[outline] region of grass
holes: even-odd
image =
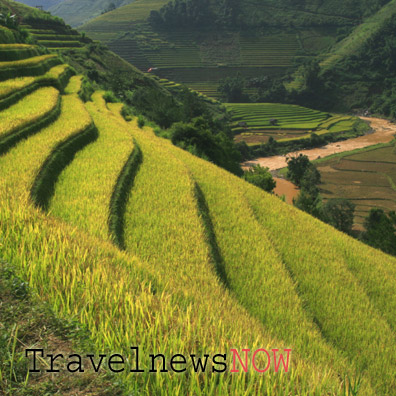
[[[386,4],[375,14],[368,18],[356,27],[350,35],[340,42],[336,44],[324,58],[321,64],[322,68],[326,69],[330,67],[340,59],[346,56],[350,56],[356,54],[364,43],[381,28],[384,22],[395,14],[396,10],[396,0],[391,0]]]
[[[122,391],[108,375],[88,373],[84,373],[78,377],[70,373],[64,372],[54,377],[44,372],[38,374],[28,373],[28,361],[25,356],[25,349],[30,348],[43,348],[47,350],[57,350],[65,354],[86,350],[91,351],[87,338],[86,332],[79,329],[77,324],[60,319],[54,315],[49,306],[39,301],[26,282],[16,276],[11,265],[0,260],[0,299],[1,303],[0,320],[0,392],[5,396],[25,396],[29,394],[52,394],[59,393],[66,394],[72,391],[85,394],[89,393],[94,396],[102,395],[109,391],[114,395],[121,396]],[[50,367],[44,359],[38,363],[41,370],[45,370]]]

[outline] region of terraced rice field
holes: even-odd
[[[396,210],[396,150],[394,145],[390,144],[383,147],[366,150],[360,153],[354,154],[338,156],[318,164],[318,168],[322,176],[323,183],[321,186],[322,194],[325,199],[336,198],[346,198],[352,201],[356,205],[355,218],[355,228],[362,229],[364,220],[368,215],[371,208],[380,208],[386,211]]]
[[[296,34],[288,34],[276,36],[265,36],[253,37],[242,34],[240,40],[240,46],[241,56],[243,63],[249,63],[249,67],[275,67],[286,68],[292,65],[292,60],[300,46]]]
[[[83,43],[81,41],[81,37],[77,31],[65,28],[62,30],[58,31],[47,29],[41,29],[37,27],[33,27],[29,25],[24,26],[29,32],[31,34],[32,38],[36,40],[38,44],[50,49],[55,50],[67,50],[79,48],[83,47]]]
[[[265,103],[258,103],[256,104],[226,104],[227,109],[229,110],[232,116],[232,128],[236,136],[236,141],[244,141],[250,145],[258,145],[262,143],[266,143],[271,136],[279,142],[306,138],[310,137],[312,132],[321,135],[331,133],[340,133],[352,131],[357,119],[354,117],[338,115],[333,115],[319,111],[295,105],[289,105]]]
[[[344,395],[350,381],[360,381],[360,392],[366,396],[396,396],[396,318],[396,260],[356,241],[227,172],[172,145],[170,141],[157,137],[151,128],[138,129],[137,120],[125,121],[120,114],[122,104],[107,104],[99,91],[86,104],[80,100],[81,76],[68,77],[68,85],[59,90],[55,87],[36,87],[30,94],[16,87],[24,96],[0,112],[4,132],[10,136],[18,135],[26,124],[32,123],[36,129],[24,139],[16,139],[0,156],[0,257],[15,266],[17,275],[29,283],[33,294],[46,301],[59,319],[71,319],[87,327],[96,352],[112,351],[131,356],[131,345],[138,345],[141,353],[140,364],[146,370],[138,375],[130,373],[131,363],[126,361],[127,370],[117,375],[129,394],[166,395],[241,395],[245,394],[290,395]],[[256,350],[260,348],[292,349],[289,374],[276,373],[273,366],[264,376],[253,371],[232,374],[231,348]],[[195,373],[190,364],[186,364],[186,374],[177,374],[164,370],[155,374],[149,373],[151,353],[170,357],[177,353],[187,356],[225,353],[226,371],[215,375],[209,358],[209,371]],[[41,126],[39,115],[59,99],[60,109],[53,119]],[[260,355],[256,361],[258,367],[265,367],[268,359]],[[305,109],[314,118],[320,119],[326,116]],[[382,153],[384,162],[392,155]]]
[[[233,77],[239,72],[246,78],[268,75],[279,75],[283,73],[292,65],[292,61],[300,47],[299,41],[296,34],[291,34],[260,36],[219,31],[198,30],[163,32],[157,32],[146,22],[148,5],[147,3],[146,14],[134,11],[143,4],[135,2],[111,13],[81,27],[85,31],[93,38],[105,42],[116,53],[145,72],[150,66],[160,69],[154,73],[163,78],[185,84],[189,87],[211,97],[219,97],[217,90],[220,79],[228,77]],[[251,93],[255,93],[256,89],[250,89]],[[129,19],[130,23],[125,22]]]

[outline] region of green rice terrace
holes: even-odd
[[[111,381],[122,386],[124,395],[321,395],[396,396],[396,259],[357,241],[217,166],[173,145],[170,140],[158,137],[151,126],[139,124],[137,114],[128,121],[122,116],[123,103],[109,103],[104,92],[96,89],[87,99],[82,76],[55,54],[38,54],[34,46],[24,47],[12,29],[2,28],[0,74],[0,271],[9,273],[10,268],[36,298],[45,303],[56,323],[65,323],[66,335],[84,330],[91,349],[76,353],[123,354],[125,369],[111,376]],[[93,383],[84,381],[74,372],[74,388],[53,386],[56,374],[27,373],[26,348],[46,347],[37,337],[33,343],[18,331],[19,322],[11,330],[0,325],[0,393],[7,396],[34,394],[90,394]],[[292,349],[289,372],[278,372],[273,360],[263,375],[251,369],[247,374],[236,361],[239,372],[232,373],[232,349],[250,349],[249,362],[253,351],[261,348]],[[330,129],[328,114],[307,109],[293,110],[294,120],[290,114],[290,106],[273,105],[279,120],[287,129],[296,126],[313,129],[316,124]],[[186,372],[176,374],[167,360],[163,370],[159,359],[151,366],[150,354],[161,354],[170,359],[175,354],[187,355]],[[209,355],[207,367],[193,371],[190,355]],[[141,373],[131,372],[136,356],[130,348],[139,345]],[[217,372],[211,368],[223,368],[216,361],[216,354],[224,354],[225,371]],[[266,367],[268,359],[261,353],[255,361],[258,368]],[[55,343],[54,349],[45,353],[58,353],[63,344]],[[45,356],[38,365],[45,370],[49,366]],[[252,127],[261,125],[252,119]]]
[[[396,148],[394,143],[384,145],[384,144],[350,153],[346,153],[325,159],[317,164],[322,177],[321,192],[324,199],[335,198],[347,198],[356,205],[355,214],[355,225],[358,229],[362,229],[364,218],[366,218],[371,208],[380,208],[387,212],[392,210],[396,210]]]
[[[266,30],[253,31],[248,29],[234,31],[221,28],[196,28],[167,30],[154,28],[147,20],[152,10],[159,10],[168,1],[149,0],[147,1],[137,1],[103,15],[79,27],[80,31],[86,32],[94,39],[106,43],[110,49],[143,71],[154,68],[153,73],[162,78],[185,84],[192,89],[214,98],[219,98],[218,87],[219,81],[227,77],[234,77],[238,73],[247,78],[266,75],[277,76],[285,74],[293,64],[293,57],[310,58],[335,42],[336,28],[320,28],[310,27],[295,29],[270,28]],[[247,88],[246,93],[255,93],[255,88]],[[287,86],[293,88],[293,83]]]
[[[338,115],[334,115],[296,105],[290,105],[267,103],[246,104],[242,103],[240,104],[225,104],[227,110],[231,113],[232,119],[232,127],[236,141],[244,141],[249,145],[253,146],[262,144],[267,142],[271,137],[280,142],[303,139],[311,137],[312,133],[319,135],[337,134],[338,135],[348,135],[361,122],[357,117]]]
[[[41,28],[39,23],[37,24],[32,23],[30,24],[22,25],[30,34],[33,39],[40,45],[47,48],[52,51],[60,51],[75,50],[80,48],[84,46],[83,40],[81,36],[78,32],[67,27],[60,26],[59,24],[54,26],[55,29],[48,29],[48,25],[45,29]]]

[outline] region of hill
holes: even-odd
[[[65,20],[66,23],[74,27],[80,26],[88,21],[114,9],[133,2],[135,0],[97,0],[93,1],[87,0],[63,0],[62,2],[53,5],[48,9],[52,14],[60,17]]]
[[[66,0],[21,0],[17,2],[19,2],[22,3],[31,7],[36,7],[38,6],[43,7],[44,10],[48,10],[49,8],[57,5]]]
[[[254,78],[266,76],[273,78],[285,75],[296,68],[295,62],[306,62],[328,48],[366,18],[374,13],[386,2],[368,1],[364,2],[342,1],[326,1],[319,4],[315,1],[294,2],[286,1],[227,1],[221,2],[207,1],[199,2],[190,0],[183,2],[174,3],[163,0],[140,0],[94,19],[81,27],[81,31],[86,31],[92,37],[106,43],[115,52],[144,71],[151,67],[159,68],[154,72],[160,77],[187,84],[189,87],[213,97],[218,97],[219,81],[227,77],[233,77],[240,73],[246,80],[248,94],[255,94],[259,88],[254,82]]]
[[[125,369],[112,377],[115,384],[123,384],[124,394],[225,395],[245,394],[338,395],[395,395],[396,259],[356,241],[209,162],[173,145],[170,140],[159,137],[138,111],[126,115],[125,107],[87,77],[77,73],[58,55],[27,41],[22,29],[1,26],[0,100],[0,266],[13,272],[21,280],[15,283],[22,291],[28,281],[32,293],[51,307],[55,320],[66,324],[66,334],[85,329],[95,355],[120,353]],[[12,332],[0,326],[2,353],[0,357],[3,379],[0,390],[8,396],[26,388],[25,382],[36,385],[34,373],[29,376],[14,351],[34,346],[38,338],[32,337],[32,344],[22,345],[17,333],[20,322],[11,321],[16,330]],[[232,373],[232,348],[250,349],[249,362],[254,350],[268,348],[272,364],[262,349],[256,358],[256,367],[267,372],[259,375],[249,364],[249,372]],[[153,81],[137,72],[146,91],[156,92],[175,108],[172,95]],[[288,348],[292,350],[288,375],[273,361],[279,352],[286,358]],[[35,11],[42,30],[51,30],[57,25],[55,20]],[[130,374],[137,357],[133,346],[140,347],[140,375]],[[206,359],[208,363],[194,369],[198,357]],[[19,15],[26,25],[29,20],[22,6]],[[161,356],[152,364],[150,354],[164,354],[164,365]],[[84,95],[84,79],[90,83],[92,90]],[[63,345],[53,342],[54,350],[47,353],[57,353]],[[55,395],[59,389],[52,387],[44,391]],[[203,125],[206,115],[195,122]],[[71,48],[65,56],[73,59]],[[21,369],[16,376],[15,363]]]

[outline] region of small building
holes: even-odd
[[[270,119],[270,125],[274,126],[277,125],[278,125],[278,120],[273,118],[274,119]]]

